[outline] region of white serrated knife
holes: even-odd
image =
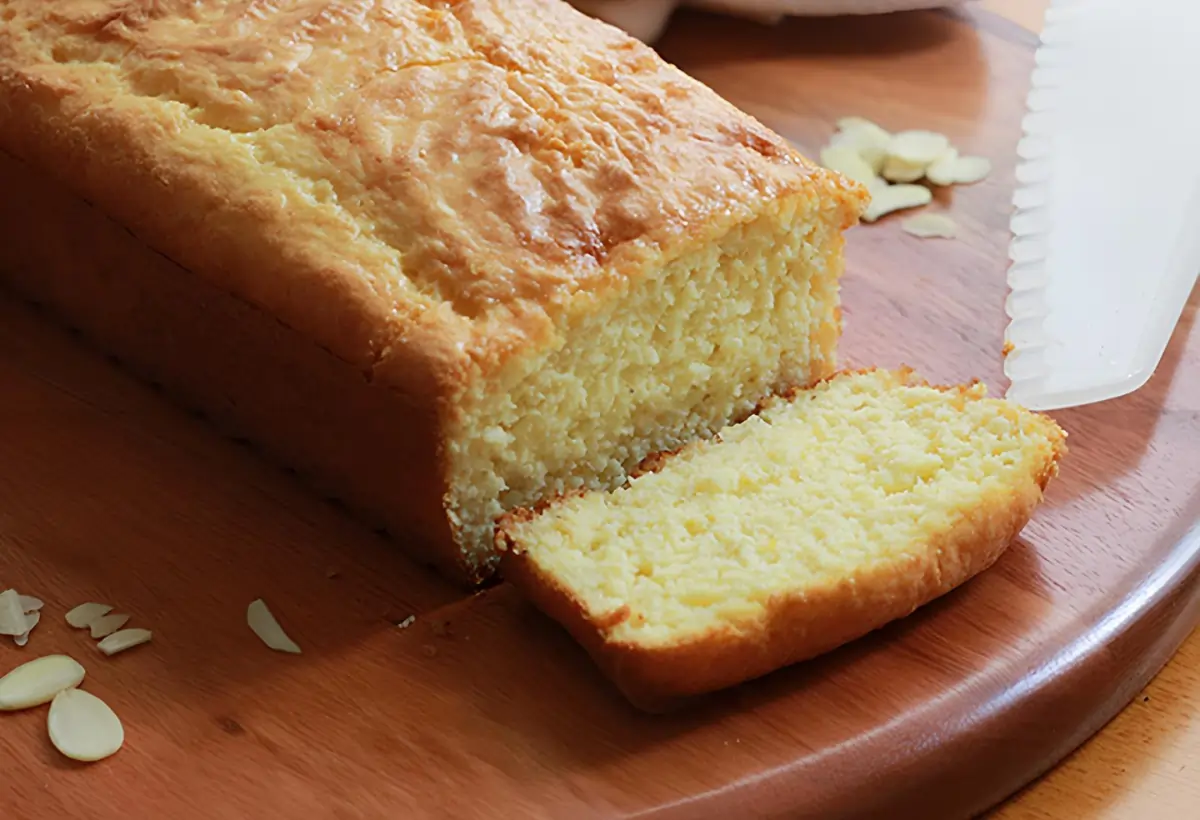
[[[1092,403],[1124,395],[1141,387],[1155,371],[1200,272],[1200,0],[1055,0],[1047,13],[1020,144],[1010,255],[1006,373],[1011,382],[1007,397],[1033,410],[1047,410]]]

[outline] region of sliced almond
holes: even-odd
[[[950,217],[944,214],[927,212],[915,215],[904,220],[901,224],[901,229],[911,235],[921,238],[955,238],[957,231],[957,224]]]
[[[151,631],[140,628],[131,628],[113,632],[102,639],[97,645],[100,651],[106,655],[110,656],[150,641],[152,637]]]
[[[831,144],[851,147],[870,165],[876,174],[881,170],[887,157],[888,149],[892,136],[889,132],[872,122],[861,118],[849,117],[838,121],[839,130],[834,136]]]
[[[923,164],[914,164],[899,158],[890,156],[886,159],[881,173],[882,177],[891,182],[906,183],[918,181],[924,176],[927,166]]]
[[[963,156],[957,158],[954,168],[954,178],[955,184],[971,184],[981,181],[989,175],[992,167],[991,162],[987,158],[976,156]]]
[[[876,177],[874,170],[859,154],[856,150],[848,146],[840,146],[834,145],[821,150],[820,158],[821,164],[828,169],[833,170],[861,184],[866,185]]]
[[[296,654],[301,654],[300,647],[285,633],[262,599],[257,599],[248,606],[247,613],[247,620],[250,627],[267,646],[274,650]]]
[[[0,710],[9,711],[33,707],[49,702],[62,691],[79,685],[85,676],[85,670],[78,662],[66,655],[47,655],[30,661],[15,668],[0,679]]]
[[[124,740],[124,729],[115,712],[103,701],[91,693],[78,689],[68,689],[58,693],[53,699],[48,713],[47,726],[51,742],[63,755],[75,760],[87,762],[96,761],[110,756],[120,749]]]
[[[874,122],[864,117],[853,115],[840,118],[836,121],[836,126],[839,131],[849,131],[865,127],[878,129],[882,131],[884,130]]]
[[[921,206],[929,203],[932,199],[932,195],[928,188],[918,185],[892,185],[876,193],[862,218],[867,222],[873,222],[885,215],[897,210]]]
[[[27,614],[33,612],[41,610],[44,605],[43,601],[33,596],[27,595],[20,595],[19,597],[23,611]]]
[[[897,159],[909,164],[927,167],[943,155],[950,146],[948,137],[938,133],[924,130],[911,130],[898,133],[893,136],[887,148],[889,159]]]
[[[889,186],[889,182],[881,176],[875,176],[866,186],[872,197],[876,195],[878,191],[886,188]]]
[[[20,647],[27,645],[30,634],[40,621],[41,613],[36,610],[25,615],[27,620],[25,632],[14,637],[14,643]]]
[[[854,151],[871,167],[873,172],[877,174],[882,170],[887,157],[886,146],[870,143],[851,133],[839,132],[832,137],[828,147],[848,148]]]
[[[860,156],[872,169],[875,174],[879,174],[882,170],[886,163],[888,156],[885,148],[878,146],[861,146],[857,149]]]
[[[88,626],[92,639],[100,639],[112,634],[123,627],[130,619],[129,614],[111,613],[92,620]]]
[[[958,150],[950,148],[926,169],[925,176],[931,183],[940,186],[948,186],[956,183],[956,175],[955,171],[958,158]]]
[[[69,625],[76,628],[86,628],[95,620],[109,613],[114,607],[105,604],[97,603],[85,603],[77,606],[67,612],[65,618]]]
[[[25,632],[27,620],[21,602],[19,594],[13,589],[7,589],[0,593],[0,634],[15,636]]]

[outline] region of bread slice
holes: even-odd
[[[909,372],[865,371],[841,374],[813,388],[767,402],[758,414],[721,432],[718,437],[651,460],[646,471],[617,491],[576,494],[536,509],[511,512],[498,528],[503,574],[574,635],[634,704],[655,711],[682,697],[719,689],[822,653],[909,613],[991,565],[1027,522],[1065,451],[1065,434],[1051,419],[987,397],[983,386],[931,388]]]
[[[554,0],[300,0],[284,3],[243,0],[6,0],[0,9],[0,279],[50,306],[107,348],[404,537],[404,543],[458,577],[479,581],[494,568],[493,523],[503,511],[574,489],[618,487],[645,456],[715,432],[772,392],[828,375],[834,364],[844,229],[855,222],[867,199],[862,188],[810,163],[778,136],[623,33]]]

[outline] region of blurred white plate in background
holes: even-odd
[[[873,14],[959,5],[964,0],[569,0],[576,6],[586,12],[624,29],[634,36],[647,42],[653,42],[662,32],[672,12],[679,6],[690,6],[710,9],[759,20],[774,21],[785,16],[823,16],[847,14]]]

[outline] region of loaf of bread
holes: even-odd
[[[458,577],[477,581],[495,568],[494,521],[503,512],[571,489],[617,487],[647,454],[710,435],[774,392],[829,375],[834,364],[843,231],[857,219],[867,195],[855,185],[806,161],[776,135],[621,32],[551,0],[6,0],[0,11],[0,276],[25,295],[48,305],[118,356],[234,431],[264,446]]]
[[[987,397],[982,386],[934,389],[905,371],[844,373],[814,388],[766,402],[761,412],[707,440],[649,461],[644,472],[616,491],[574,494],[535,510],[507,513],[497,531],[504,575],[575,636],[632,702],[648,710],[660,710],[683,698],[725,687],[822,653],[905,615],[990,566],[1028,521],[1065,450],[1065,434],[1052,420]]]

